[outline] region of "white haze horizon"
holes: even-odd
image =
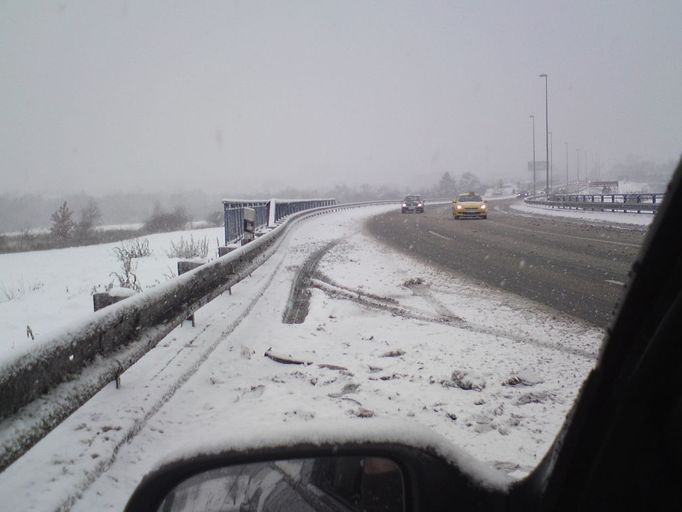
[[[337,185],[389,185],[404,190],[433,183],[446,171],[457,177],[469,171],[484,181],[528,179],[527,164],[532,158],[531,114],[535,116],[536,160],[545,161],[545,80],[537,75],[548,73],[549,124],[555,172],[564,177],[567,155],[570,178],[586,168],[596,177],[632,156],[663,164],[679,160],[682,137],[682,67],[676,65],[682,52],[681,3],[667,0],[656,2],[525,1],[518,4],[499,1],[469,2],[424,1],[330,2],[311,1],[195,2],[175,6],[160,1],[65,2],[6,2],[0,6],[0,95],[3,114],[0,118],[0,193],[59,195],[82,192],[97,196],[118,192],[169,193],[194,189],[254,194],[288,188],[326,191]]]

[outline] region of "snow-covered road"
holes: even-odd
[[[628,212],[618,212],[591,210],[554,208],[549,206],[523,203],[519,203],[509,206],[514,210],[527,214],[537,215],[541,215],[581,220],[595,223],[605,223],[614,226],[622,225],[649,226],[653,222],[654,214],[647,212],[640,213]]]
[[[0,476],[0,495],[7,510],[121,510],[136,485],[157,460],[195,441],[305,422],[331,424],[342,418],[367,423],[367,417],[410,420],[426,425],[479,458],[515,476],[523,475],[541,459],[557,432],[595,358],[603,331],[511,294],[473,284],[462,276],[454,276],[383,247],[363,232],[363,220],[392,207],[381,206],[347,210],[302,222],[290,233],[277,254],[232,291],[198,311],[196,327],[181,326],[123,375],[121,390],[110,384]],[[303,324],[284,324],[282,320],[297,273],[316,251],[334,241],[324,253],[310,283],[311,306]],[[299,365],[282,364],[264,356],[266,351],[311,364]]]

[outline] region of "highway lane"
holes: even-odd
[[[428,260],[454,272],[464,274],[492,286],[508,290],[603,327],[607,327],[615,306],[622,294],[629,270],[644,239],[646,228],[613,226],[548,216],[522,214],[508,207],[516,200],[489,202],[491,209],[487,220],[453,220],[448,206],[427,208],[424,214],[401,214],[399,210],[372,218],[366,223],[369,232],[391,246],[414,256]]]

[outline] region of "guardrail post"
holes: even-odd
[[[198,262],[194,261],[182,260],[177,262],[178,274],[179,276],[187,272],[203,265],[203,263]],[[195,316],[193,312],[187,319],[192,321],[192,327],[195,327]]]
[[[228,213],[228,209],[226,204],[224,204],[224,226],[225,244],[227,245],[229,241],[229,226]]]
[[[129,297],[136,293],[131,289],[129,294],[124,293],[116,294],[112,294],[109,292],[101,292],[93,294],[93,308],[95,312],[103,308],[116,303]]]

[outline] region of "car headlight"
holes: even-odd
[[[404,204],[403,202],[402,207],[406,207],[407,206],[405,202]]]
[[[485,209],[488,207],[484,204],[480,206],[481,209]]]
[[[417,205],[418,207],[422,207],[424,205],[422,203],[418,203]]]
[[[463,209],[462,205],[458,205],[460,204],[456,205],[456,209],[459,210]]]

